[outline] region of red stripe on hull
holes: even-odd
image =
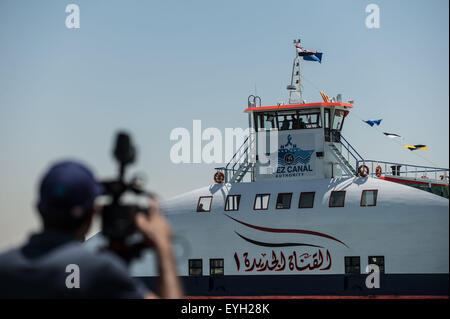
[[[418,181],[406,180],[397,178],[382,176],[378,179],[380,179],[393,182],[405,184],[410,184],[427,185],[431,183],[426,182]],[[442,184],[432,183],[430,184],[434,186],[441,186],[448,187],[448,184]]]

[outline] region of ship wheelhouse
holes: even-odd
[[[339,162],[330,150],[330,142],[340,153],[341,149],[340,143],[341,131],[346,117],[353,105],[349,103],[335,102],[319,102],[315,103],[294,104],[270,106],[257,106],[251,103],[245,111],[249,116],[250,131],[254,133],[255,144],[250,143],[250,147],[256,152],[255,161],[256,172],[253,176],[253,180],[287,178],[303,179],[340,177],[344,175],[339,166]],[[275,168],[258,175],[264,165],[261,160],[263,153],[268,154],[271,159],[272,166],[276,162]],[[274,135],[276,147],[270,149],[270,142],[265,144],[263,152],[259,148],[264,144],[268,134]]]
[[[338,141],[345,119],[353,105],[348,103],[309,103],[307,104],[279,105],[275,106],[257,107],[250,107],[245,110],[249,115],[249,122],[254,130],[256,132],[276,130],[281,131],[315,129],[323,129],[324,141],[329,142],[333,140]]]

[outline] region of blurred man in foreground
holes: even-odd
[[[129,275],[125,262],[112,252],[104,251],[95,253],[82,244],[89,229],[94,215],[100,209],[94,205],[95,198],[102,194],[102,185],[97,182],[89,169],[80,163],[69,161],[53,165],[43,178],[40,185],[38,208],[43,224],[43,232],[31,236],[27,244],[0,255],[0,298],[182,298],[182,289],[176,271],[172,247],[170,226],[161,213],[157,202],[153,199],[148,214],[138,213],[135,220],[136,225],[156,253],[160,275],[158,286],[158,295],[151,293],[139,282]],[[74,275],[78,278],[70,277]]]

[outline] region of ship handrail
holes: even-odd
[[[343,139],[347,144],[358,156],[361,161],[364,161],[363,157],[359,154],[357,150],[348,142],[342,134],[339,134],[339,137]],[[341,142],[340,142],[350,153],[356,160],[356,156],[354,156],[352,152]],[[331,132],[334,136],[334,132],[331,131]]]
[[[384,170],[382,170],[382,175],[391,176],[398,176],[409,177],[412,175],[416,178],[421,178],[416,174],[425,174],[426,178],[433,179],[427,176],[427,174],[434,174],[434,180],[437,181],[449,176],[449,169],[445,168],[410,164],[369,159],[364,159],[342,134],[337,135],[334,131],[330,131],[335,141],[343,146],[348,153],[355,161],[356,165],[355,169],[356,169],[363,164],[371,166],[369,170],[369,176],[376,176],[376,165],[384,165]],[[395,166],[399,167],[398,170],[389,170],[390,166]],[[438,176],[439,171],[443,176]]]
[[[227,169],[230,164],[234,163],[231,169],[233,172],[233,173],[239,169],[240,168],[235,169],[236,165],[241,164],[246,161],[245,160],[241,162],[240,162],[242,158],[248,154],[248,150],[250,146],[247,142],[250,137],[251,136],[248,136],[238,150],[233,157],[226,166]],[[236,155],[240,153],[240,155],[238,159],[233,163],[233,162],[233,160],[236,156]],[[241,152],[241,150],[245,145],[245,148],[243,152]]]
[[[238,149],[230,160],[225,167],[226,169],[230,169],[228,167],[233,161],[240,152],[241,149],[246,145],[248,140],[250,136],[247,136],[243,143]],[[243,157],[241,155],[238,160]],[[245,150],[244,153],[245,155]],[[247,148],[248,150],[248,147]]]
[[[340,164],[345,166],[349,168],[352,173],[351,175],[357,175],[357,171],[359,164],[357,163],[362,162],[364,162],[364,159],[359,153],[341,133],[337,134],[332,130],[330,130],[331,138],[331,144],[337,143],[341,145],[347,152],[347,160],[340,163]],[[350,162],[350,155],[353,160],[355,164],[355,168]],[[343,154],[338,150],[335,150],[344,158],[344,154]]]
[[[414,167],[428,169],[434,169],[440,171],[449,171],[449,168],[444,168],[427,166],[419,165],[408,164],[404,163],[390,162],[375,160],[363,160],[366,162],[371,163],[369,162],[374,162],[384,164],[390,164],[402,166]]]
[[[346,145],[342,143],[340,143],[347,151],[354,159],[356,161],[364,161],[361,157],[358,159]]]
[[[225,176],[225,182],[228,182],[232,180],[234,175],[238,173],[241,168],[241,165],[248,165],[249,159],[249,148],[251,148],[256,139],[252,134],[249,134],[230,160],[225,167],[216,167],[215,169],[223,172]]]
[[[356,165],[363,163],[367,165],[371,165],[370,172],[371,177],[375,175],[374,163],[376,165],[380,165],[380,164],[384,165],[385,170],[382,170],[382,175],[393,176],[399,176],[408,177],[408,175],[422,173],[428,174],[429,173],[434,173],[435,175],[434,180],[439,180],[437,174],[438,172],[442,172],[444,176],[448,176],[449,172],[448,168],[435,167],[429,166],[409,164],[403,163],[393,162],[374,160],[366,160],[362,161],[358,161]],[[398,171],[394,172],[388,171],[387,166],[394,166],[399,167]],[[400,168],[405,168],[401,171]],[[414,177],[417,178],[417,176]]]

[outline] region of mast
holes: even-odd
[[[291,78],[291,83],[286,87],[289,92],[289,104],[303,104],[304,102],[303,100],[301,86],[302,88],[301,80],[300,57],[297,50],[297,46],[301,44],[301,40],[299,39],[293,41],[294,46],[296,51],[296,55],[293,64]]]

